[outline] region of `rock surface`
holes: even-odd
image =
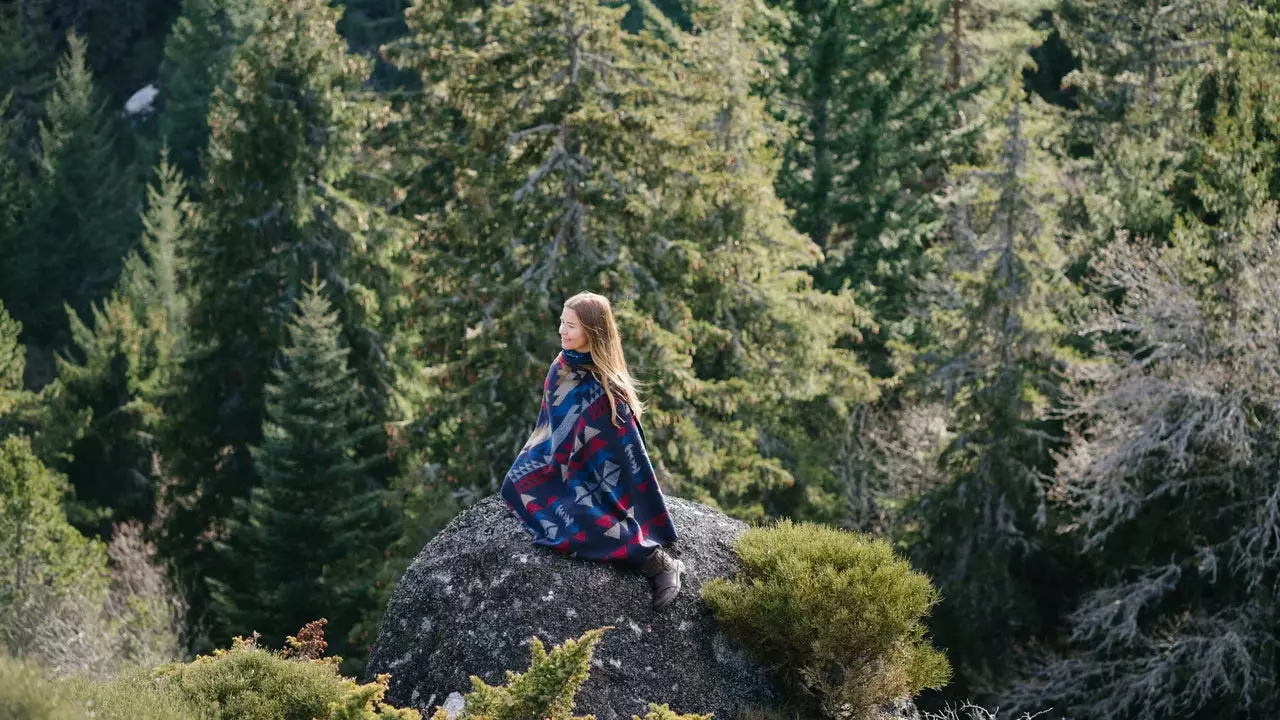
[[[651,611],[649,583],[640,573],[568,558],[530,544],[529,537],[496,495],[464,511],[421,551],[400,582],[382,620],[369,665],[369,674],[392,673],[389,701],[399,706],[413,706],[428,713],[456,692],[468,693],[472,673],[491,684],[505,683],[505,670],[524,671],[529,665],[529,637],[536,634],[549,648],[599,626],[614,625],[595,651],[591,676],[577,697],[577,714],[594,713],[599,720],[629,720],[633,714],[644,715],[648,702],[666,703],[679,712],[715,713],[716,719],[734,719],[741,707],[771,705],[777,694],[764,669],[717,626],[709,609],[697,598],[701,585],[712,577],[732,575],[738,568],[731,541],[746,526],[700,504],[669,497],[668,504],[680,537],[673,551],[687,564],[683,591],[672,605],[660,612]]]
[[[537,635],[548,648],[598,627],[614,625],[594,651],[592,674],[577,697],[576,714],[594,714],[598,720],[626,720],[645,713],[649,702],[666,704],[679,713],[714,713],[716,720],[736,720],[742,708],[769,708],[780,698],[766,671],[718,627],[709,608],[698,598],[702,584],[714,577],[732,577],[740,568],[732,542],[747,526],[704,505],[675,498],[666,500],[681,538],[671,551],[686,563],[683,591],[672,605],[660,612],[651,611],[649,583],[639,572],[568,558],[531,544],[528,535],[498,496],[491,496],[460,514],[419,554],[401,580],[384,614],[368,668],[370,679],[380,673],[392,674],[388,700],[397,706],[418,708],[427,718],[440,705],[453,717],[461,708],[473,674],[491,684],[506,683],[505,670],[523,672],[529,666],[529,636]],[[878,720],[920,720],[921,715],[909,697],[881,705]]]

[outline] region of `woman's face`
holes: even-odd
[[[587,353],[589,344],[586,333],[575,310],[566,307],[562,312],[559,332],[562,349],[573,350]]]

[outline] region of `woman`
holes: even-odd
[[[561,352],[551,366],[544,383],[542,403],[536,427],[504,479],[501,495],[538,544],[585,559],[636,564],[653,580],[653,607],[658,610],[671,602],[679,592],[684,565],[661,548],[677,537],[644,444],[639,420],[644,410],[625,362],[621,341],[609,301],[601,295],[584,291],[566,301],[560,323]]]

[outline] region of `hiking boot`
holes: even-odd
[[[644,561],[641,567],[642,573],[653,580],[653,593],[652,606],[654,610],[662,609],[673,601],[681,589],[681,575],[685,568],[684,563],[672,557],[662,549],[658,547]]]

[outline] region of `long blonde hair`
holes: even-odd
[[[645,409],[638,395],[637,388],[638,384],[631,375],[624,357],[621,339],[609,300],[604,296],[590,292],[581,292],[568,299],[564,307],[575,311],[586,333],[593,366],[593,371],[604,387],[609,400],[615,426],[619,425],[616,400],[617,392],[625,399],[638,421]]]

